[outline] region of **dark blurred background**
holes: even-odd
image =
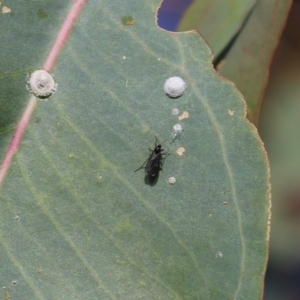
[[[261,107],[258,130],[267,150],[271,169],[272,199],[272,217],[269,260],[265,282],[265,300],[300,300],[300,294],[300,2],[295,0],[292,6],[284,29],[273,59],[268,82],[265,92],[264,100]],[[158,12],[158,26],[170,31],[176,31],[179,23],[186,10],[191,4],[193,0],[165,0]]]

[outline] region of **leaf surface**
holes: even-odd
[[[269,213],[266,157],[256,130],[245,118],[245,105],[232,84],[218,76],[212,67],[210,50],[197,33],[171,33],[160,30],[155,23],[155,15],[159,1],[100,1],[90,0],[86,4],[53,70],[59,89],[48,101],[40,101],[1,191],[0,231],[1,267],[0,277],[5,292],[16,299],[258,299],[262,296],[263,278],[267,256],[268,220]],[[11,48],[22,47],[18,37],[22,28],[30,25],[32,5],[43,10],[53,22],[50,33],[41,27],[23,30],[24,40],[32,38],[28,49],[35,49],[41,36],[45,37],[27,68],[40,68],[58,29],[57,23],[66,15],[66,9],[56,1],[28,5],[26,0],[12,9],[7,42],[12,44]],[[163,171],[154,185],[145,184],[143,171],[133,172],[149,155],[148,147],[153,148],[156,136],[160,141],[170,139],[162,145],[170,154],[164,161]],[[182,76],[188,87],[182,97],[171,99],[163,93],[164,80],[172,76]],[[7,76],[2,77],[3,96],[19,104],[30,97],[19,77],[18,94],[13,98],[5,87]],[[185,129],[180,137],[170,144],[172,129],[177,122]],[[174,108],[188,112],[189,117],[180,121],[172,112]],[[13,56],[7,51],[7,60],[14,62],[22,53]],[[172,175],[178,180],[173,186],[167,182]],[[180,146],[186,148],[182,157],[176,153]],[[134,24],[124,25],[129,18]]]

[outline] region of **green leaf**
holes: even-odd
[[[198,1],[193,1],[189,8],[185,12],[177,28],[178,31],[186,31],[196,29],[206,40],[213,52],[215,56],[218,56],[238,31],[244,22],[247,16],[257,1],[255,0],[231,0],[227,1],[219,0],[212,1],[208,0],[196,0]]]
[[[261,103],[262,103],[265,90],[269,77],[269,71],[273,56],[279,41],[292,1],[281,1],[274,0],[270,1],[258,1],[244,29],[239,36],[223,62],[221,64],[218,69],[223,76],[234,82],[245,98],[247,105],[247,115],[250,121],[257,125],[259,116]]]
[[[155,25],[155,13],[160,1],[102,1],[89,0],[86,4],[52,72],[58,84],[58,91],[47,101],[40,101],[1,191],[0,231],[1,267],[0,278],[3,288],[13,299],[236,299],[261,299],[267,251],[269,207],[268,198],[268,172],[265,154],[256,130],[245,118],[245,105],[233,85],[216,74],[211,63],[211,51],[197,33],[172,34],[161,30]],[[56,35],[58,19],[62,22],[67,10],[60,7],[59,0],[43,3],[25,1],[12,8],[7,44],[12,48],[22,49],[22,42],[16,38],[22,32],[24,40],[31,38],[27,51],[35,51],[42,35],[45,49],[34,53],[34,59],[25,68],[40,68]],[[162,147],[171,154],[164,160],[163,171],[154,185],[144,184],[144,171],[134,172],[149,155],[148,147],[153,148],[156,136],[161,141],[169,139]],[[182,77],[188,86],[181,98],[171,99],[163,93],[165,79],[175,75]],[[5,86],[8,75],[1,78],[2,104],[7,99],[19,103],[26,102],[29,96],[21,79],[12,85],[20,91],[13,97]],[[35,27],[29,12],[33,5],[44,11],[40,22],[53,18],[53,27]],[[180,137],[171,143],[172,127],[178,122],[185,128]],[[189,117],[180,121],[171,111],[175,108],[188,112]],[[7,59],[13,63],[23,56],[21,51],[14,56],[8,54]],[[177,178],[174,186],[167,183],[170,176]],[[182,156],[176,153],[180,146],[186,150]]]

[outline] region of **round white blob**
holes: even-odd
[[[173,76],[175,77],[169,77],[171,78],[167,79],[164,85],[164,92],[170,97],[175,98],[181,96],[185,91],[186,85],[182,78],[177,76]]]
[[[54,80],[52,76],[47,72],[43,70],[36,70],[31,74],[28,82],[30,90],[30,91],[38,97],[47,97],[54,93],[57,89],[57,85]]]
[[[216,258],[222,258],[223,256],[223,255],[219,250],[215,255]]]
[[[175,124],[173,127],[174,132],[177,133],[177,134],[182,132],[183,130],[182,126],[179,124]]]
[[[173,127],[173,131],[171,135],[173,139],[177,138],[182,133],[183,129],[181,125],[179,124],[175,124]]]
[[[169,179],[169,183],[172,185],[176,183],[176,178],[174,177],[170,177]]]
[[[178,108],[174,108],[172,111],[172,115],[178,115],[179,113],[179,109]]]

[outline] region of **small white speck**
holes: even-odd
[[[223,255],[219,250],[215,255],[216,258],[222,258],[223,256]]]
[[[182,78],[177,76],[173,76],[175,77],[169,77],[171,78],[167,79],[164,85],[164,91],[168,96],[172,98],[176,98],[182,95],[185,91],[186,85]]]
[[[174,108],[172,111],[172,115],[178,115],[179,113],[179,109],[178,108]]]
[[[182,131],[183,130],[181,125],[180,124],[176,124],[173,126],[173,130],[177,133],[181,133]]]
[[[127,57],[125,56],[123,56],[124,61]]]
[[[183,129],[181,125],[180,124],[176,124],[173,126],[173,130],[172,135],[173,139],[177,138],[182,133]]]
[[[12,280],[11,283],[12,285],[16,285],[17,284],[17,280]]]
[[[176,182],[176,178],[174,177],[170,177],[169,179],[169,183],[172,185],[174,185]]]
[[[19,215],[17,215],[13,218],[18,221],[19,219],[20,221],[20,219]]]
[[[158,58],[158,62],[159,61],[162,59]]]

